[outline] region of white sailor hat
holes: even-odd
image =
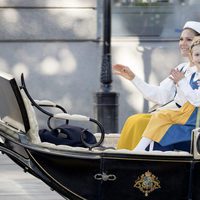
[[[183,29],[188,28],[193,30],[200,34],[200,22],[193,21],[189,21],[187,22],[186,22],[183,28]]]

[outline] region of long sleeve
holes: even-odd
[[[171,101],[172,100],[177,100],[175,101],[181,104],[179,105],[183,105],[182,101],[186,102],[184,96],[181,95],[176,92],[176,86],[172,80],[168,77],[162,81],[159,85],[159,86],[152,85],[147,83],[136,76],[132,81],[132,82],[139,91],[141,92],[145,99],[146,99],[160,105],[163,105]],[[189,63],[181,63],[175,68],[178,69],[180,71],[187,72],[191,70],[191,67],[189,67]]]
[[[175,94],[176,88],[172,80],[168,78],[167,78],[161,82],[159,86],[152,85],[147,83],[136,76],[133,80],[132,82],[139,91],[143,94],[144,98],[155,103],[162,105],[172,100],[173,100]]]

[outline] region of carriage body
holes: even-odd
[[[2,140],[0,143],[0,150],[4,153],[27,172],[38,178],[48,185],[66,199],[75,200],[83,199],[90,200],[108,200],[112,199],[119,200],[123,199],[130,200],[136,199],[141,200],[169,199],[174,200],[196,200],[200,199],[200,158],[199,139],[200,129],[193,130],[192,147],[191,152],[177,152],[173,151],[165,152],[156,151],[146,152],[133,152],[126,150],[103,149],[96,147],[92,148],[74,147],[63,145],[56,145],[48,143],[42,143],[39,139],[34,117],[32,117],[31,104],[29,105],[20,91],[14,78],[10,75],[0,74],[0,88],[1,92],[0,101],[0,112],[1,116],[0,125],[0,133]],[[104,146],[110,146],[112,142],[114,146],[119,136],[118,134],[106,134],[103,143]],[[102,137],[98,134],[95,134],[97,139]]]

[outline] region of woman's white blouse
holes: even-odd
[[[178,85],[175,85],[173,81],[168,77],[161,82],[159,86],[152,85],[147,83],[136,76],[135,77],[132,81],[132,82],[139,91],[143,94],[144,98],[157,104],[162,105],[163,105],[173,100],[178,104],[182,106],[182,105],[188,101],[194,105],[196,105],[194,106],[200,105],[200,95],[197,100],[197,92],[199,96],[200,91],[196,92],[196,95],[194,95],[194,91],[193,90],[188,83],[188,81],[193,73],[196,71],[196,67],[189,67],[189,63],[183,63],[175,67],[179,70],[183,71],[185,74],[185,79],[184,77],[181,81],[180,80]]]

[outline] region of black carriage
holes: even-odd
[[[144,152],[132,152],[128,150],[116,150],[108,147],[114,146],[120,134],[104,134],[104,130],[100,123],[95,120],[85,116],[77,115],[70,115],[66,113],[56,114],[50,114],[50,118],[60,118],[63,120],[75,120],[90,121],[95,123],[100,127],[101,133],[94,134],[98,142],[92,145],[86,143],[83,136],[82,141],[88,147],[73,147],[65,145],[56,145],[40,141],[38,134],[38,129],[37,122],[30,97],[26,90],[24,81],[19,88],[14,78],[10,74],[0,73],[0,134],[2,139],[0,143],[0,150],[27,172],[41,180],[66,199],[77,200],[141,200],[200,200],[200,161],[199,130],[198,128],[193,131],[192,145],[191,152],[175,151],[162,152],[158,151]],[[40,104],[54,106],[57,105],[49,101],[38,102],[34,104],[40,109]]]

